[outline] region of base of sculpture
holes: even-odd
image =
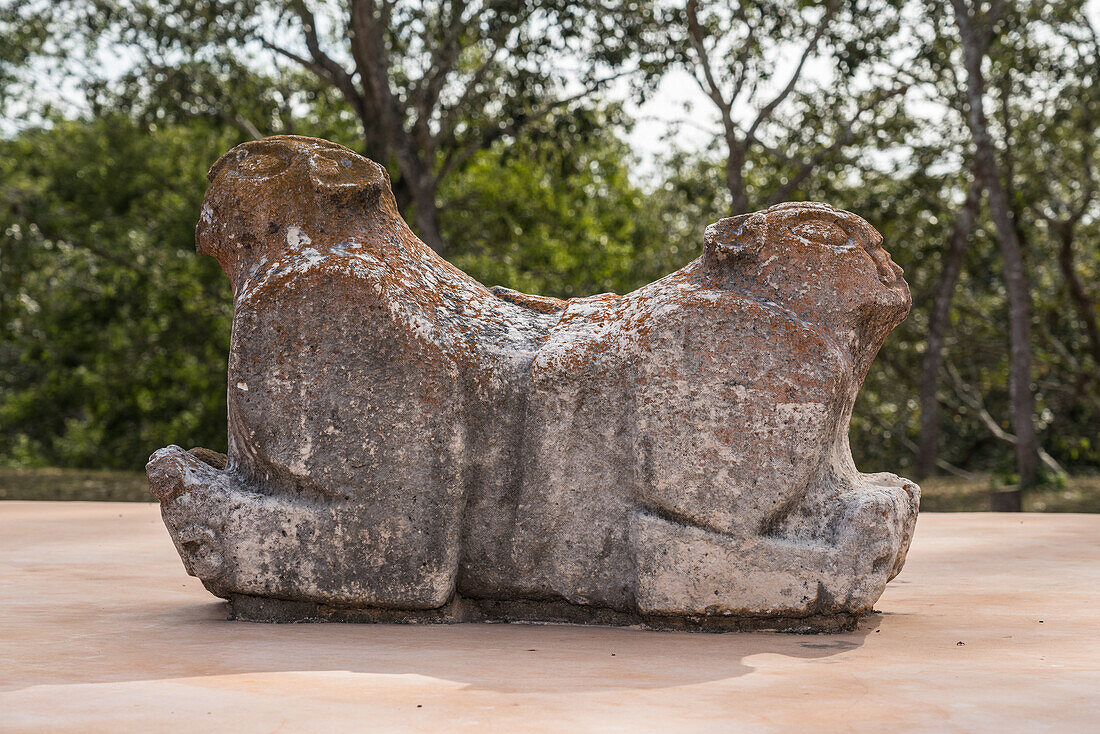
[[[414,610],[332,606],[323,604],[235,594],[228,599],[231,620],[271,623],[326,622],[397,624],[518,623],[547,624],[581,624],[695,632],[770,631],[807,634],[844,632],[854,629],[864,614],[840,613],[811,615],[803,617],[701,616],[646,615],[622,612],[606,608],[572,604],[566,601],[507,601],[484,599],[458,598],[438,609]]]

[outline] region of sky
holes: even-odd
[[[676,69],[667,73],[645,103],[639,105],[630,100],[629,83],[623,79],[611,93],[625,102],[627,111],[635,121],[633,129],[626,137],[639,162],[638,172],[645,176],[656,173],[658,157],[672,145],[688,151],[703,149],[720,131],[720,120],[712,102],[700,88],[694,78],[684,70]],[[83,98],[78,89],[66,89],[51,85],[42,85],[52,88],[50,93],[61,103]],[[1100,26],[1100,0],[1087,0],[1088,12],[1095,26]],[[106,71],[120,71],[134,59],[110,58],[105,61]],[[12,134],[15,129],[14,120],[0,120],[0,134]],[[791,59],[786,69],[780,68],[775,76],[777,80],[784,80],[794,64]]]
[[[655,159],[670,146],[666,137],[675,129],[672,140],[676,146],[688,150],[698,150],[706,146],[720,131],[720,118],[712,102],[687,71],[676,69],[665,75],[654,94],[641,106],[628,101],[626,110],[635,121],[634,127],[626,139],[638,158],[643,173],[655,167]]]
[[[642,105],[627,103],[627,110],[637,122],[627,139],[638,158],[642,174],[654,171],[656,158],[669,147],[666,137],[671,129],[677,129],[673,139],[677,146],[689,150],[699,150],[708,144],[720,131],[720,119],[712,103],[687,71],[675,70],[666,75],[655,93]],[[1088,0],[1087,10],[1094,26],[1100,27],[1100,0]],[[777,78],[785,78],[784,74],[777,74]]]

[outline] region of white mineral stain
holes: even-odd
[[[299,249],[312,243],[312,239],[297,226],[290,226],[287,230],[286,240],[288,245],[293,248]]]

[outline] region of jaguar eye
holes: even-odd
[[[384,184],[383,175],[380,168],[366,160],[352,154],[339,151],[325,151],[312,154],[309,158],[310,175],[315,185],[332,190],[380,189]]]
[[[809,242],[817,244],[823,244],[834,248],[851,249],[856,246],[855,240],[848,233],[835,223],[825,220],[816,219],[793,226],[790,230],[792,234]]]
[[[250,153],[243,151],[245,155],[239,159],[234,169],[237,174],[248,178],[264,177],[276,174],[285,168],[286,162],[280,156],[264,153]]]
[[[347,155],[333,154],[328,152],[315,154],[310,157],[310,162],[315,172],[325,175],[339,175],[349,173],[365,173],[365,169],[354,159]]]

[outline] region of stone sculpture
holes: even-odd
[[[341,146],[315,139],[280,136],[239,145],[214,164],[196,236],[198,252],[216,257],[231,280],[235,302],[228,382],[229,456],[171,446],[154,453],[147,467],[150,484],[186,568],[214,594],[229,599],[232,617],[265,620],[448,621],[481,620],[573,621],[696,629],[840,630],[867,613],[903,564],[915,523],[920,489],[894,474],[860,474],[851,457],[846,433],[857,392],[879,347],[911,308],[908,288],[873,227],[855,215],[821,204],[795,203],[719,221],[706,229],[703,255],[677,272],[626,295],[604,294],[565,301],[483,286],[436,255],[415,237],[398,213],[385,169]]]

